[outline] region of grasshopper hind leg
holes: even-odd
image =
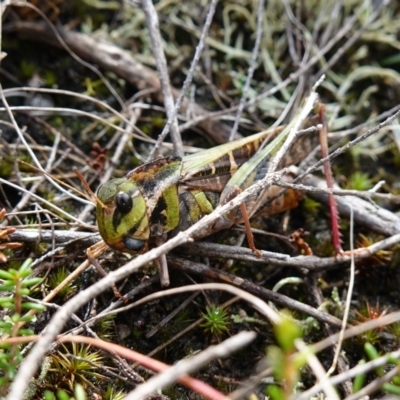
[[[249,247],[253,252],[254,253],[260,258],[262,257],[262,253],[255,247],[254,241],[254,237],[252,232],[246,207],[245,203],[241,203],[240,207],[244,224],[245,226],[246,235]]]
[[[262,254],[255,246],[254,241],[254,237],[251,229],[250,220],[249,222],[250,217],[253,213],[249,214],[247,207],[249,206],[249,203],[242,202],[240,205],[240,212],[234,210],[217,220],[214,226],[218,230],[222,229],[226,229],[237,223],[243,222],[245,226],[245,230],[248,243],[250,249],[261,259]],[[231,187],[228,192],[223,201],[220,205],[226,204],[242,192],[241,188],[235,187]]]

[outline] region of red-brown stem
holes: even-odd
[[[339,223],[339,216],[335,196],[332,194],[328,194],[328,199],[331,221],[332,240],[334,249],[336,255],[342,253],[341,243],[340,236],[341,238]],[[328,157],[328,141],[327,143],[328,130],[326,120],[326,112],[324,104],[319,104],[319,116],[320,122],[323,126],[319,133],[320,142],[321,150],[321,154],[322,158]],[[333,178],[330,161],[326,161],[323,165],[326,182],[329,189],[333,189]]]
[[[157,360],[132,350],[116,344],[98,339],[86,337],[78,335],[68,335],[64,336],[58,336],[57,340],[61,342],[72,342],[88,344],[95,347],[109,352],[113,352],[124,358],[133,362],[136,362],[156,372],[161,372],[166,370],[170,366]],[[219,400],[227,400],[226,396],[206,383],[190,376],[186,375],[177,378],[179,382],[208,399]],[[0,340],[0,344],[9,343],[11,344],[32,342],[38,340],[40,336],[34,335],[31,336],[10,338],[4,340]]]

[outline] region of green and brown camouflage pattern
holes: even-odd
[[[214,210],[218,205],[223,204],[254,183],[264,177],[268,169],[268,164],[285,141],[290,130],[290,126],[272,129],[222,145],[186,156],[182,159],[177,157],[168,157],[155,160],[138,167],[131,171],[123,178],[113,179],[100,187],[97,194],[99,201],[96,211],[99,231],[104,241],[115,250],[139,254],[145,252],[155,244],[186,229]],[[250,217],[263,208],[265,213],[274,213],[272,205],[264,207],[264,203],[278,191],[270,188],[245,202]],[[240,211],[234,210],[215,223],[216,230],[224,229],[242,221]],[[287,158],[287,162],[281,163],[281,167],[297,162],[299,158],[304,158],[294,145],[294,150]],[[285,207],[285,197],[279,199],[281,212]],[[307,126],[312,125],[315,121],[311,119]],[[292,202],[296,195],[289,195]],[[310,141],[314,147],[315,138]]]

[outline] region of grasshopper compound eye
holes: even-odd
[[[116,204],[117,208],[122,214],[126,214],[130,212],[132,210],[133,204],[131,196],[127,193],[122,191],[117,193],[116,198]]]
[[[140,251],[143,247],[145,244],[145,242],[141,240],[135,239],[128,236],[126,236],[123,240],[123,242],[126,248],[131,251]]]

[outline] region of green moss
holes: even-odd
[[[204,331],[213,335],[218,336],[227,331],[229,322],[228,316],[227,312],[223,309],[214,305],[206,306],[206,312],[201,314],[205,321],[199,326],[203,327]]]
[[[20,72],[22,76],[24,79],[28,79],[31,78],[36,71],[37,67],[35,63],[31,61],[23,60],[22,60],[20,64]]]
[[[46,85],[50,87],[51,87],[57,83],[57,77],[54,71],[50,70],[46,70],[43,75],[44,80]]]
[[[344,184],[344,189],[350,189],[354,190],[365,191],[371,188],[373,185],[372,181],[366,173],[359,171],[357,171],[352,174],[349,177],[345,185]]]
[[[54,271],[50,274],[47,280],[47,285],[52,289],[54,289],[60,284],[68,277],[70,273],[65,267],[61,267]],[[63,297],[69,297],[76,292],[77,288],[75,284],[71,282],[63,288],[59,293],[59,296]]]
[[[112,339],[114,335],[115,323],[115,315],[111,315],[105,317],[101,319],[96,323],[97,333],[100,338],[104,340],[108,340]]]

